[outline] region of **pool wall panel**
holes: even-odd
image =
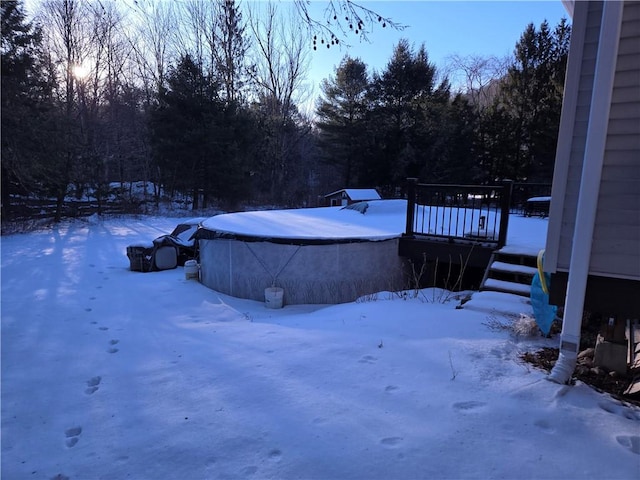
[[[247,242],[239,240],[218,238],[200,240],[201,282],[210,288],[235,297],[264,301],[264,289],[270,286],[276,286],[284,288],[284,304],[328,304],[348,302],[381,291],[397,291],[407,287],[406,270],[404,260],[398,256],[398,239],[322,245],[289,245],[266,242]]]

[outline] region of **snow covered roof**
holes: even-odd
[[[345,241],[350,240],[384,240],[399,237],[404,232],[406,215],[406,200],[375,200],[370,202],[365,214],[355,210],[338,207],[326,207],[298,209],[242,212],[218,215],[203,221],[202,227],[217,234],[228,234],[232,236],[255,237],[269,239],[293,239]]]
[[[325,198],[333,196],[339,193],[344,192],[350,199],[354,201],[377,200],[382,199],[378,192],[374,189],[348,189],[339,190],[326,195],[325,194]]]

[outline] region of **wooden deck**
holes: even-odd
[[[427,281],[432,285],[451,287],[445,283],[451,280],[451,276],[459,275],[462,281],[458,284],[459,288],[479,288],[485,272],[494,252],[506,244],[512,182],[491,186],[418,184],[415,179],[409,179],[407,190],[407,207],[406,230],[399,242],[399,255],[408,259],[419,268],[424,268],[431,273]],[[438,270],[447,272],[444,278],[439,278]]]

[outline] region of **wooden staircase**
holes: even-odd
[[[492,255],[480,287],[480,291],[494,291],[508,293],[526,297],[530,297],[531,285],[532,280],[537,270],[537,257],[531,255],[520,253],[511,253],[499,251],[495,251]]]

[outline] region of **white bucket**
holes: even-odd
[[[190,279],[198,279],[199,275],[198,276],[199,268],[199,267],[196,260],[189,260],[185,262],[184,267],[185,279],[189,280]]]
[[[283,288],[277,287],[269,287],[265,289],[265,303],[267,308],[277,309],[282,308],[283,304],[283,298],[284,292]]]

